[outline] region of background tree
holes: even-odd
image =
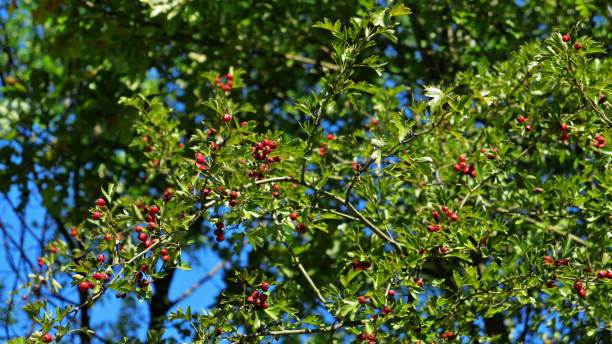
[[[2,149],[3,205],[21,220],[14,229],[2,222],[7,252],[18,252],[19,258],[5,256],[15,280],[30,297],[26,311],[40,319],[32,329],[10,330],[18,299],[10,297],[5,322],[6,339],[28,335],[43,326],[32,338],[43,342],[42,333],[51,333],[54,340],[90,342],[120,340],[140,318],[115,321],[118,337],[110,338],[73,329],[90,328],[89,309],[116,289],[128,306],[137,297],[149,299],[149,341],[203,340],[314,342],[355,340],[360,333],[376,335],[377,342],[446,341],[517,342],[555,336],[571,342],[609,342],[608,282],[596,273],[607,268],[609,213],[609,101],[610,69],[605,48],[610,43],[605,2],[514,2],[432,1],[425,5],[406,3],[413,13],[390,1],[385,12],[369,1],[298,2],[284,1],[133,2],[27,1],[6,3],[2,16]],[[177,309],[168,296],[177,268],[197,261],[204,247],[212,247],[224,261],[227,288],[220,293],[211,315]],[[46,216],[36,224],[29,223],[25,207],[32,193],[41,196]],[[262,282],[270,283],[270,301],[246,294],[264,289]],[[146,239],[141,243],[134,231],[141,222]],[[541,330],[553,314],[558,325]],[[170,326],[177,328],[177,335],[160,332]],[[7,195],[17,188],[19,203]],[[144,264],[147,269],[141,279],[135,276]],[[42,260],[29,249],[34,242]],[[57,314],[40,320],[43,311]],[[101,268],[96,255],[105,254]]]

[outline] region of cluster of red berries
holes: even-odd
[[[239,194],[236,190],[231,191],[227,190],[223,187],[222,188],[221,186],[216,188],[217,193],[221,196],[228,196],[230,200],[229,205],[233,207],[237,205],[238,201]],[[202,196],[205,198],[212,194],[213,190],[209,188],[203,188],[202,191]]]
[[[601,279],[605,278],[610,279],[612,279],[612,270],[604,271],[602,270],[597,273],[597,277]]]
[[[483,148],[480,149],[480,151],[482,154],[486,154],[486,158],[489,160],[494,160],[495,158],[495,157],[494,153],[497,152],[497,147],[494,147],[490,150],[493,152],[487,152],[487,149],[483,147]]]
[[[80,282],[78,286],[79,290],[83,291],[87,291],[88,289],[92,289],[95,287],[95,283],[91,282],[83,281],[81,282]]]
[[[319,155],[321,156],[325,155],[325,153],[327,149],[324,145],[320,145],[319,148]]]
[[[195,152],[195,166],[201,171],[205,171],[206,169],[206,160],[205,156],[201,153],[197,152],[196,154]]]
[[[214,231],[214,235],[216,236],[216,240],[217,242],[221,242],[225,240],[225,233],[223,229],[224,228],[224,224],[223,222],[219,222],[215,224],[216,229]]]
[[[163,196],[164,202],[167,202],[171,200],[171,199],[174,195],[174,188],[170,187],[169,187],[163,192]]]
[[[147,221],[146,228],[149,232],[154,232],[158,227],[155,216],[159,213],[160,209],[155,205],[148,207],[139,202],[138,201],[137,206],[142,208],[143,210],[149,212],[145,216],[145,220]],[[156,239],[149,240],[149,236],[143,232],[144,230],[142,226],[137,225],[134,229],[138,236],[138,240],[142,241],[144,245],[147,248],[153,245],[153,241],[158,241],[157,237]]]
[[[145,148],[145,149],[147,152],[151,152],[153,149],[154,148],[150,145],[147,145]],[[150,140],[149,137],[144,136],[143,138],[142,136],[142,141],[146,143],[149,143]]]
[[[355,269],[359,271],[364,270],[366,270],[371,267],[371,263],[366,261],[362,261],[358,260],[351,263],[351,264],[352,269]]]
[[[105,282],[109,280],[110,278],[108,274],[99,272],[95,272],[97,273],[92,274],[92,276],[95,280],[99,281],[103,281]]]
[[[596,135],[595,140],[592,144],[594,146],[601,149],[602,148],[606,145],[606,142],[603,136],[601,135]]]
[[[138,284],[141,288],[144,288],[150,285],[151,282],[152,281],[146,278],[145,279],[144,271],[145,273],[148,269],[148,267],[144,264],[142,264],[141,267],[141,271],[137,273],[136,273],[135,277]]]
[[[214,81],[217,87],[223,90],[224,91],[231,91],[233,86],[233,75],[228,73],[225,77],[226,81],[224,84],[223,80],[219,77],[215,78]]]
[[[281,194],[280,193],[281,187],[278,185],[274,184],[272,187],[272,190],[271,195],[275,198],[280,198]]]
[[[441,210],[451,221],[458,221],[459,217],[456,213],[452,212],[447,206],[443,206],[442,205]],[[437,221],[441,220],[441,215],[439,211],[432,211],[431,216]],[[430,232],[437,231],[441,230],[441,226],[435,226],[435,230],[432,230],[431,225],[427,227]]]
[[[39,268],[40,266],[41,268],[44,264],[43,259],[42,257],[38,257],[37,260]]]
[[[530,131],[532,130],[532,126],[529,124],[528,123],[532,121],[530,119],[523,116],[524,115],[519,115],[517,119],[519,123],[526,125],[524,126],[525,130]]]
[[[587,294],[587,292],[582,282],[578,281],[577,281],[573,284],[573,288],[577,295],[581,297],[585,297]]]
[[[307,230],[307,226],[302,222],[297,222],[295,225],[295,229],[297,233],[302,234],[306,232]],[[289,217],[292,221],[296,221],[298,219],[298,215],[299,215],[298,211],[293,211],[295,212],[290,213]]]
[[[268,308],[269,304],[268,305],[267,300],[268,296],[264,293],[269,289],[270,284],[266,282],[261,283],[261,292],[256,290],[253,291],[250,296],[245,299],[248,304],[253,306],[253,308],[260,309],[264,310]]]
[[[270,139],[265,139],[259,142],[258,142],[250,148],[253,152],[253,157],[257,160],[264,160],[271,163],[277,162],[281,161],[279,157],[268,157],[269,154],[279,146],[278,142],[269,140]]]
[[[360,333],[358,337],[359,339],[359,340],[363,341],[367,340],[369,342],[366,344],[375,344],[375,342],[374,341],[376,337],[375,334],[372,334]]]
[[[570,135],[570,134],[566,132],[570,129],[569,128],[567,124],[561,124],[560,127],[560,131],[564,133],[561,135],[561,139],[565,141],[569,139]]]
[[[569,42],[571,39],[571,37],[569,33],[562,36],[562,40],[565,42]],[[579,43],[575,43],[573,46],[576,51],[581,50],[583,47],[583,45]]]
[[[552,257],[548,256],[545,256],[544,259],[545,260],[544,265],[553,265],[553,266],[555,269],[561,266],[566,266],[569,264],[570,260],[570,259],[565,258],[567,259],[555,260],[553,261]]]
[[[466,159],[464,156],[460,156],[458,159],[459,164],[454,164],[453,169],[457,172],[462,173],[471,177],[472,178],[476,178],[477,174],[475,171],[475,165],[470,165],[469,167],[466,163]]]

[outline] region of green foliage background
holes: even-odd
[[[357,341],[359,332],[376,333],[378,343],[441,342],[440,335],[448,330],[458,334],[445,342],[533,342],[602,343],[610,341],[609,280],[596,278],[596,271],[609,269],[610,225],[610,149],[593,147],[597,134],[610,141],[610,6],[604,1],[404,1],[411,15],[390,16],[371,1],[161,1],[39,1],[5,1],[1,18],[0,193],[18,186],[22,202],[2,211],[23,214],[33,184],[51,218],[33,231],[53,232],[53,245],[63,248],[59,255],[44,257],[66,289],[75,274],[87,275],[95,266],[93,255],[104,248],[131,277],[142,263],[153,266],[157,256],[137,257],[137,242],[126,241],[127,253],[122,254],[99,238],[103,232],[125,233],[143,216],[131,206],[137,201],[154,204],[167,187],[176,188],[176,197],[164,207],[162,244],[175,248],[172,263],[180,266],[179,248],[193,260],[204,247],[213,247],[228,264],[223,272],[228,282],[212,315],[183,310],[171,313],[167,296],[175,270],[163,268],[156,276],[155,289],[137,289],[129,279],[119,278],[111,288],[150,299],[149,342],[179,342],[160,333],[165,326],[177,327],[186,342],[214,342],[219,327],[236,340],[292,343]],[[280,161],[265,177],[279,177],[282,199],[271,197],[271,183],[255,184],[241,160],[252,162],[249,147],[262,138],[278,140]],[[260,312],[243,307],[245,281],[256,286],[265,278],[274,284],[269,310]],[[229,213],[221,200],[205,208],[199,192],[206,182],[240,191],[241,203]],[[81,333],[66,335],[65,342],[133,341],[135,318],[117,319],[117,338],[91,338]],[[253,333],[312,327],[324,328],[345,323],[339,330],[300,336],[255,337]],[[433,211],[446,205],[461,216],[458,222],[441,221],[443,235],[428,233]],[[215,244],[210,227],[222,213],[226,226],[242,227],[227,236],[230,247]],[[102,186],[111,205],[102,222],[86,221]],[[357,304],[357,295],[372,296],[376,305],[393,303],[392,315],[370,322],[377,310]],[[477,178],[460,177],[452,168],[462,154],[476,167]],[[193,167],[193,151],[203,152],[215,164],[201,177]],[[228,93],[218,92],[212,79],[230,72],[235,76],[235,89]],[[33,293],[51,276],[37,270],[22,286]],[[309,232],[298,237],[287,216],[297,209]],[[543,256],[572,260],[566,268],[544,265]],[[204,130],[216,127],[221,149],[214,151]],[[587,284],[588,296],[580,299],[571,288],[576,279]],[[370,261],[373,268],[358,273],[349,266],[356,260]],[[29,305],[32,316],[53,308],[43,302]],[[82,308],[75,328],[88,327],[87,307]],[[55,324],[50,318],[35,322],[46,332]],[[246,267],[237,253],[252,246]],[[384,299],[389,287],[399,292],[394,302]],[[531,132],[516,120],[521,115],[530,119]],[[561,124],[569,125],[569,140],[561,140]],[[226,126],[219,117],[228,111],[235,117]],[[545,288],[555,273],[560,287]],[[383,1],[383,7],[399,9],[397,1]],[[351,18],[362,18],[354,31],[349,31]],[[72,225],[83,229],[75,239],[69,233]],[[358,174],[350,163],[357,161],[364,164]],[[80,305],[93,294],[80,292]],[[571,43],[562,42],[564,33],[571,34]],[[576,41],[584,46],[579,52],[571,47]],[[92,257],[75,262],[69,256]],[[17,240],[6,246],[21,249]],[[337,140],[325,139],[331,131]]]

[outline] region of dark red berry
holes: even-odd
[[[562,36],[562,40],[565,42],[569,42],[571,39],[571,37],[569,33],[567,34],[566,34]]]
[[[154,205],[150,207],[149,207],[148,211],[151,215],[155,215],[159,212],[159,208],[155,205]]]

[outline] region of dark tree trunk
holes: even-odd
[[[168,274],[163,278],[155,281],[155,294],[153,294],[151,301],[149,305],[150,311],[150,316],[149,331],[154,330],[159,330],[163,329],[165,317],[172,305],[168,297],[169,290],[170,288],[175,270],[174,269],[167,271]]]

